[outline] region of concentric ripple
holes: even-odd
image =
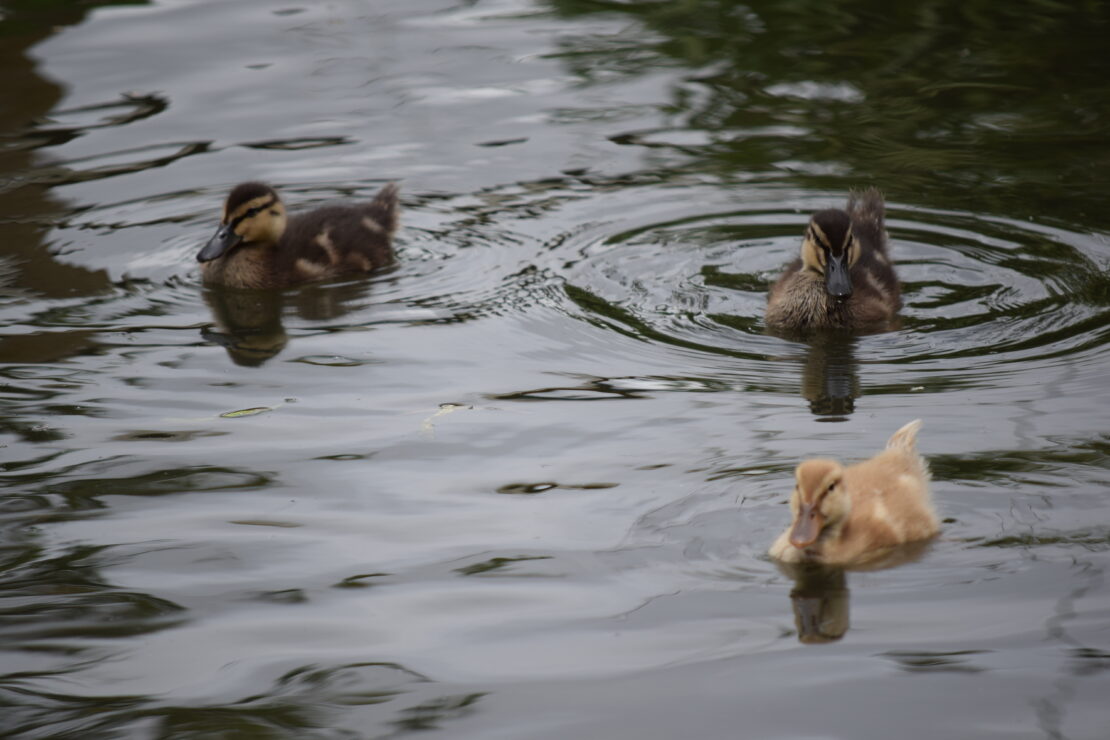
[[[768,390],[785,390],[796,381],[773,371],[766,363],[801,361],[805,384],[831,387],[832,395],[853,396],[861,375],[872,391],[937,391],[968,387],[1015,388],[1043,385],[1051,368],[1061,364],[1095,370],[1103,354],[1110,318],[1110,248],[1105,237],[1074,232],[1057,225],[888,204],[888,228],[904,292],[901,328],[888,334],[851,338],[824,337],[802,344],[767,335],[762,317],[768,286],[785,264],[795,257],[806,220],[812,211],[839,203],[841,195],[784,197],[778,205],[749,200],[744,208],[721,211],[703,205],[721,197],[710,194],[683,214],[652,219],[675,204],[644,203],[630,213],[634,223],[639,215],[644,222],[625,230],[589,234],[579,243],[575,259],[567,263],[566,291],[571,310],[587,321],[643,340],[728,358],[729,370]]]

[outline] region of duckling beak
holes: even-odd
[[[241,241],[242,237],[233,231],[230,224],[222,224],[216,233],[197,255],[198,262],[205,262],[213,260],[221,256]]]
[[[824,518],[814,505],[802,507],[794,523],[789,536],[789,541],[792,546],[799,549],[803,549],[811,545],[817,540],[824,525]]]
[[[837,257],[829,255],[827,259],[825,273],[827,293],[840,300],[845,300],[852,295],[852,285],[844,256]]]

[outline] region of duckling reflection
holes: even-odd
[[[817,644],[840,640],[849,629],[849,594],[844,570],[837,568],[827,568],[812,564],[794,565],[780,564],[780,569],[795,579],[795,585],[790,594],[798,638],[801,643]]]
[[[287,304],[300,318],[311,321],[325,321],[335,319],[361,306],[370,288],[368,283],[360,280],[346,283],[313,285],[287,292],[210,286],[204,290],[204,298],[212,313],[215,326],[202,329],[202,336],[207,340],[223,346],[234,363],[241,366],[257,367],[279,354],[288,344],[289,338],[282,322]]]
[[[813,337],[810,341],[803,369],[802,396],[809,401],[810,411],[824,421],[838,421],[854,412],[854,400],[860,396],[860,386],[858,374],[858,365],[855,355],[856,339],[847,333],[837,332]]]
[[[887,552],[884,557],[865,565],[846,568],[824,566],[813,562],[790,563],[781,561],[777,563],[780,571],[795,580],[790,597],[799,642],[806,644],[821,644],[840,640],[850,628],[850,590],[847,584],[847,571],[875,571],[893,568],[920,559],[932,545],[928,540],[899,546]]]
[[[223,346],[234,363],[241,366],[257,367],[278,354],[287,344],[288,338],[282,322],[283,294],[274,291],[221,288],[212,288],[204,291],[204,298],[212,313],[216,327],[202,329],[202,338]]]

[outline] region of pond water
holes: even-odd
[[[12,0],[0,6],[0,376],[0,735],[24,738],[382,738],[429,731],[451,738],[1106,738],[1110,721],[1110,510],[1110,168],[1110,11],[1097,3],[639,2],[572,0],[412,0],[392,3],[183,0],[125,3]],[[792,468],[807,455],[865,458],[911,418],[924,420],[919,446],[932,464],[943,535],[901,567],[793,580],[764,555],[787,521]],[[214,229],[227,188],[246,178],[274,182],[295,210],[401,183],[404,209],[398,266],[370,278],[251,296],[201,289],[194,254]],[[869,184],[883,188],[906,304],[896,332],[794,341],[766,334],[761,317],[769,282],[796,253],[808,215]]]

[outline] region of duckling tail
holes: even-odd
[[[902,448],[911,451],[915,451],[916,436],[921,427],[922,423],[920,419],[916,419],[906,424],[896,431],[889,440],[887,444],[887,449],[898,448]]]
[[[851,217],[852,227],[857,238],[867,245],[882,252],[886,252],[885,223],[885,205],[882,193],[874,187],[870,187],[861,191],[852,191],[849,196],[847,211]]]
[[[370,215],[386,232],[391,237],[396,232],[399,222],[399,186],[395,183],[388,183],[379,191],[371,202],[366,207]]]

